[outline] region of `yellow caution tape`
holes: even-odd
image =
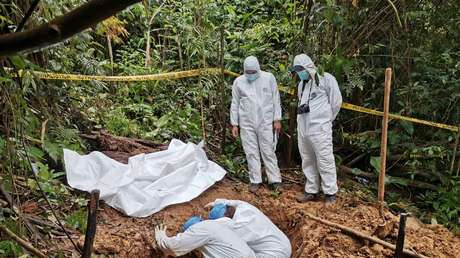
[[[209,75],[216,75],[221,73],[221,69],[217,68],[206,68],[202,69],[199,69],[175,72],[146,75],[122,76],[89,75],[55,73],[51,72],[41,72],[37,71],[33,72],[38,78],[46,80],[61,80],[84,81],[101,81],[114,82],[119,81],[123,82],[132,81],[143,81],[166,80],[172,80],[190,77],[193,77]],[[402,120],[444,129],[460,133],[460,127],[438,123],[404,116],[393,114],[389,114],[389,118],[394,119]],[[378,116],[383,116],[383,112],[381,111],[370,109],[348,103],[343,103],[341,108],[345,109]],[[295,93],[295,89],[291,87],[279,86],[279,90],[291,95]],[[230,71],[224,70],[225,75],[237,77],[241,74]],[[22,70],[19,71],[19,76],[22,76]]]
[[[295,88],[291,87],[281,86],[281,85],[278,87],[280,91],[291,95],[295,94]]]
[[[239,74],[231,71],[225,70],[224,70],[224,74],[227,75],[237,77],[241,75]]]
[[[102,81],[111,82],[144,81],[167,80],[172,80],[190,77],[196,77],[202,75],[220,74],[220,69],[216,68],[207,68],[205,69],[199,69],[184,71],[145,75],[121,76],[90,75],[72,74],[68,74],[48,72],[44,72],[36,71],[32,73],[40,79],[47,80],[59,80],[82,81]],[[22,76],[22,70],[19,71],[19,76]]]
[[[455,132],[460,132],[460,127],[433,122],[419,119],[415,118],[392,114],[391,113],[388,115],[390,119],[395,119],[407,121],[415,123],[422,124],[430,126],[444,129],[449,130]],[[378,116],[383,116],[383,112],[381,111],[366,108],[348,103],[343,103],[341,108],[345,109],[363,113],[365,113]]]
[[[434,127],[436,127],[448,130],[455,132],[460,132],[460,127],[453,126],[434,122],[419,119],[415,118],[398,115],[389,113],[389,119],[395,119],[407,121],[415,123],[422,124]],[[369,114],[377,116],[383,116],[383,112],[381,111],[371,109],[343,102],[341,108],[358,112],[363,113]],[[291,94],[291,95],[295,93],[295,89],[291,87],[291,88],[283,86],[279,86],[279,90],[286,93]]]
[[[422,124],[434,127],[436,127],[448,130],[455,132],[460,132],[460,127],[453,126],[434,122],[419,119],[415,118],[398,115],[389,113],[389,119],[395,119],[407,121],[415,123]],[[358,112],[363,113],[379,116],[383,116],[383,112],[381,111],[371,109],[343,102],[341,108]],[[295,93],[295,88],[290,88],[283,86],[279,86],[279,90],[286,93],[291,94],[291,95]]]

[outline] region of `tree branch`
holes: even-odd
[[[91,0],[70,12],[36,28],[21,32],[0,35],[0,56],[7,56],[21,51],[42,48],[60,42],[121,11],[127,7],[135,3],[140,2],[140,0]]]
[[[3,225],[0,225],[0,231],[4,233],[10,238],[19,244],[28,251],[32,253],[34,255],[41,258],[47,258],[47,256],[43,254],[40,250],[37,249],[28,242],[15,234]]]

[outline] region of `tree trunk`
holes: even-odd
[[[109,35],[108,34],[106,35],[107,41],[107,45],[110,59],[111,65],[111,75],[113,75],[114,67],[114,61],[112,48],[111,39]]]
[[[146,42],[146,48],[145,53],[146,51],[145,62],[145,68],[149,67],[151,64],[151,56],[150,52],[151,46],[150,42],[151,40],[150,31],[150,27],[149,25],[148,29],[146,37],[147,37]]]
[[[180,65],[180,67],[183,71],[184,67],[184,63],[183,59],[182,50],[181,42],[178,36],[176,36],[176,40],[178,45],[178,50]]]

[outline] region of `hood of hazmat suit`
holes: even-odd
[[[213,205],[224,204],[235,207],[235,213],[232,219],[225,217],[215,220],[231,228],[240,237],[244,240],[255,253],[257,257],[272,258],[288,258],[291,256],[292,248],[289,240],[285,234],[266,216],[258,209],[252,205],[244,201],[236,200],[216,199]]]
[[[276,183],[281,182],[281,178],[274,149],[275,145],[275,135],[273,131],[273,121],[281,121],[281,111],[280,96],[276,80],[273,74],[260,70],[260,66],[256,57],[251,56],[244,59],[244,71],[256,71],[256,80],[248,79],[246,73],[235,79],[232,88],[232,100],[230,112],[230,121],[233,126],[238,126],[240,129],[241,140],[248,164],[250,179],[251,183],[257,184],[262,182],[261,167],[261,156],[265,165],[269,183]]]
[[[250,56],[246,58],[243,65],[244,69],[244,75],[249,82],[251,82],[255,80],[260,77],[260,74],[261,72],[259,63],[256,57],[252,56]],[[255,71],[255,73],[253,74],[248,74],[247,72],[249,71]]]
[[[294,57],[293,67],[297,66],[301,66],[310,74],[310,78],[314,78],[314,77],[316,73],[317,69],[310,57],[305,54],[301,54]]]
[[[205,258],[255,258],[255,254],[243,240],[230,229],[213,220],[207,220],[191,225],[185,232],[180,233],[173,237],[168,237],[164,231],[156,232],[155,237],[159,248],[168,252],[173,252],[175,256],[181,256],[199,248]]]

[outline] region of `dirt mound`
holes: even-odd
[[[261,189],[257,195],[251,194],[244,183],[226,177],[201,195],[190,202],[171,206],[147,218],[131,218],[102,203],[101,207],[94,247],[94,253],[112,257],[162,257],[161,253],[155,249],[153,229],[156,224],[163,223],[167,225],[169,236],[177,233],[186,219],[193,215],[200,215],[206,218],[208,212],[203,206],[217,198],[244,200],[254,205],[264,212],[276,225],[286,233],[291,240],[293,257],[392,257],[394,252],[381,246],[347,235],[336,229],[310,219],[303,214],[307,212],[324,219],[341,224],[368,234],[373,234],[379,222],[379,211],[373,204],[364,202],[354,193],[340,192],[337,203],[331,206],[325,206],[323,202],[300,204],[296,202],[295,196],[302,192],[302,185],[284,183],[282,194],[274,193],[265,188]],[[460,239],[443,227],[438,226],[425,225],[410,217],[407,224],[405,247],[428,257],[460,257]],[[121,162],[126,162],[128,157],[137,152],[137,142],[124,144],[123,150],[118,148],[119,144],[112,144],[113,139],[106,135],[102,135],[104,141],[107,145],[103,149],[111,151],[104,153]],[[389,233],[384,240],[395,244],[397,233],[397,217],[386,211],[386,216],[389,223],[396,226],[390,228]],[[164,146],[149,146],[142,149],[146,152],[156,151]],[[68,242],[60,243],[60,250],[72,250]],[[78,243],[83,244],[84,236],[79,236]],[[201,257],[197,254],[191,254],[184,257]],[[77,257],[76,254],[67,253],[68,255]]]

